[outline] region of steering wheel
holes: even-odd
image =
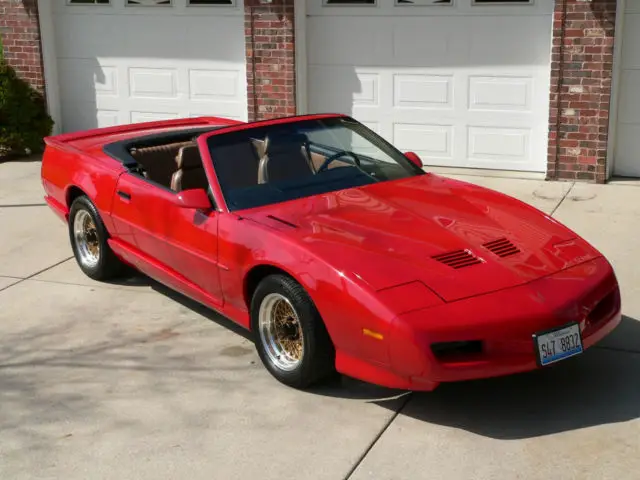
[[[330,163],[331,163],[335,160],[344,156],[350,156],[353,160],[353,164],[360,167],[361,163],[359,158],[352,152],[348,151],[341,151],[328,157],[318,169],[316,173],[320,173],[325,170],[326,170]]]

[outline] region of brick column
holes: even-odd
[[[249,120],[260,120],[296,114],[294,24],[294,0],[275,0],[269,4],[263,4],[258,0],[245,0],[245,34],[247,70],[247,87]]]
[[[44,76],[39,28],[37,0],[0,0],[0,32],[4,57],[8,64],[13,67],[18,75],[29,83],[40,92],[44,93]]]
[[[616,9],[616,0],[556,0],[553,25],[552,67],[551,78],[548,161],[547,179],[583,180],[604,183],[606,179],[606,164],[613,55]]]

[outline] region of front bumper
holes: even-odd
[[[537,332],[561,326],[571,322],[578,322],[582,333],[584,349],[589,348],[613,330],[621,322],[621,311],[619,287],[613,271],[606,259],[600,257],[555,274],[520,286],[402,315],[394,320],[389,333],[389,373],[397,380],[393,386],[417,390],[431,390],[440,383],[498,376],[536,369],[537,365],[532,335]],[[445,348],[434,351],[434,344],[453,346],[449,349]],[[471,342],[458,349],[453,342]]]

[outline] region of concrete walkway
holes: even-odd
[[[640,471],[640,277],[640,187],[623,184],[606,186],[467,176],[456,177],[503,191],[546,211],[588,239],[612,260],[623,289],[624,323],[599,346],[572,360],[535,373],[490,380],[444,385],[432,393],[410,393],[388,390],[347,379],[311,392],[297,392],[275,383],[262,367],[249,340],[228,321],[143,277],[116,284],[95,283],[81,274],[72,259],[65,226],[43,205],[38,162],[0,163],[0,478],[129,479],[405,479],[637,479]]]

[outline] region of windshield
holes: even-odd
[[[312,120],[295,120],[291,122],[248,129],[214,135],[208,139],[208,145],[218,179],[228,207],[231,211],[256,207],[348,188],[420,175],[425,173],[412,163],[400,152],[376,134],[360,123],[347,116]]]

